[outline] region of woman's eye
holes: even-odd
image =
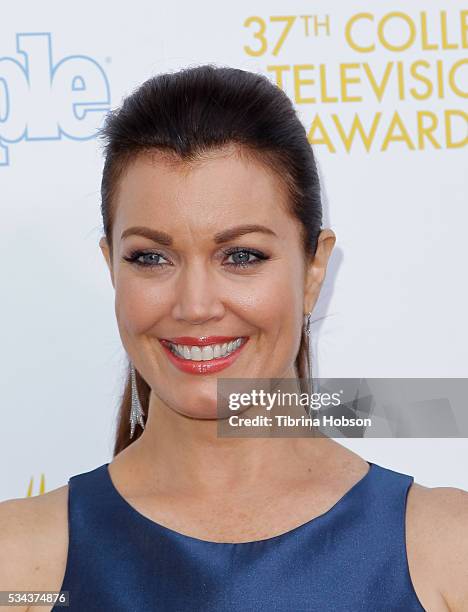
[[[260,251],[254,251],[250,249],[246,249],[238,248],[240,249],[231,250],[224,252],[228,257],[233,259],[233,261],[227,263],[228,266],[239,267],[245,268],[254,265],[261,263],[262,259],[263,261],[269,258]]]
[[[164,258],[161,254],[154,252],[146,252],[136,251],[132,253],[128,257],[124,257],[125,260],[135,264],[139,266],[146,267],[162,267],[164,264],[159,261]]]

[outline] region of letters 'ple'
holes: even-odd
[[[23,140],[28,141],[59,140],[63,137],[74,140],[86,140],[95,137],[97,126],[102,117],[110,108],[110,89],[107,77],[103,69],[95,59],[85,55],[70,55],[53,62],[51,33],[21,33],[16,35],[16,47],[17,57],[0,56],[0,118],[0,165],[9,165],[9,145]]]

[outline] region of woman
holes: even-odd
[[[102,187],[103,238],[100,243],[115,291],[115,310],[122,342],[129,357],[129,373],[121,408],[113,461],[72,478],[67,485],[35,498],[9,500],[1,505],[0,590],[69,590],[71,610],[258,611],[313,611],[468,610],[468,493],[454,488],[429,488],[413,483],[413,478],[367,461],[325,436],[231,438],[217,435],[217,378],[306,379],[309,371],[307,326],[322,284],[335,237],[331,229],[321,229],[320,189],[314,158],[303,127],[286,95],[262,76],[234,69],[203,66],[151,78],[129,96],[119,110],[109,115],[102,132],[106,145]]]

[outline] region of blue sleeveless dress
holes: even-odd
[[[321,515],[283,534],[262,540],[239,543],[215,543],[182,534],[155,522],[137,511],[121,495],[114,485],[106,464],[70,478],[68,503],[69,539],[67,563],[61,590],[69,591],[69,612],[397,612],[425,611],[415,592],[410,576],[405,545],[405,518],[407,494],[414,477],[369,462],[369,470],[333,507]],[[53,611],[66,610],[63,606],[55,605]]]

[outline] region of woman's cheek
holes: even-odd
[[[269,279],[268,285],[263,284],[251,299],[259,319],[265,322],[268,327],[281,325],[283,328],[287,321],[291,320],[292,324],[297,311],[301,309],[302,294],[297,288],[297,274],[286,268],[278,271],[274,278]]]
[[[165,302],[162,297],[161,293],[141,282],[134,281],[120,284],[116,293],[116,317],[120,325],[126,328],[130,334],[137,335],[150,331],[164,314]]]

